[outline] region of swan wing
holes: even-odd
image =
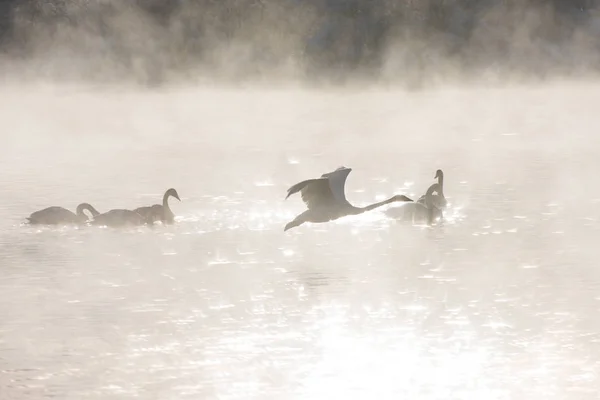
[[[303,181],[296,184],[289,188],[287,198],[291,195],[300,192],[302,199],[309,209],[312,209],[330,205],[335,203],[335,198],[332,192],[328,178],[320,178],[316,179],[312,179]]]
[[[349,174],[352,170],[349,168],[341,167],[330,173],[323,174],[321,178],[328,178],[331,191],[336,201],[341,204],[349,204],[345,196],[345,183],[347,178]]]
[[[28,219],[29,223],[46,224],[56,224],[66,222],[70,222],[77,221],[77,216],[71,211],[59,206],[53,206],[32,213]]]
[[[137,212],[125,209],[113,209],[106,212],[95,217],[92,223],[96,225],[119,226],[129,224],[142,225],[145,221],[144,217]]]
[[[443,195],[431,195],[431,198],[433,203],[437,208],[441,208],[446,207],[447,203],[447,201]],[[426,199],[425,195],[422,195],[417,201],[417,203],[422,204],[426,204]]]
[[[60,217],[74,215],[74,213],[62,207],[58,206],[52,206],[46,208],[42,210],[37,211],[31,214],[31,217],[36,218],[38,218],[44,216],[55,216]]]
[[[447,206],[447,202],[446,198],[442,195],[436,195],[438,196],[433,196],[432,200],[433,206],[441,210]]]
[[[417,201],[418,204],[421,204],[427,207],[432,206],[440,210],[447,206],[447,201],[442,191],[441,184],[435,183],[430,186],[425,194],[420,197]]]
[[[298,183],[290,187],[287,191],[287,195],[285,199],[286,199],[292,195],[300,191],[306,186],[310,184],[312,182],[317,180],[315,179],[309,179],[311,180],[306,180]]]
[[[146,217],[153,213],[154,211],[154,206],[143,206],[135,209],[133,211],[144,217]]]

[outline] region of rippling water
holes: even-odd
[[[0,103],[2,125],[0,171],[3,199],[0,209],[0,397],[4,399],[210,399],[597,399],[600,394],[599,337],[600,272],[598,262],[600,189],[595,186],[599,146],[599,86],[563,83],[536,87],[450,89],[413,93],[380,90],[344,91],[174,89],[165,93],[67,87],[5,88]],[[353,167],[346,186],[349,201],[359,206],[399,193],[420,196],[432,182],[438,167],[446,173],[445,192],[450,204],[445,224],[429,228],[397,223],[378,211],[325,224],[305,225],[283,233],[283,226],[305,208],[298,195],[283,201],[288,186],[342,166]],[[178,224],[151,229],[53,228],[22,226],[25,217],[34,211],[54,204],[73,209],[86,200],[102,211],[157,203],[168,187],[176,187],[183,201],[171,200]]]

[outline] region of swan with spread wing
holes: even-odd
[[[357,215],[397,201],[412,202],[413,200],[403,195],[396,195],[386,200],[363,207],[356,207],[349,203],[345,196],[345,183],[348,175],[353,169],[341,166],[332,172],[323,174],[320,178],[306,180],[298,183],[289,188],[286,198],[300,191],[302,199],[309,209],[299,215],[285,226],[284,231],[298,226],[306,222],[317,223],[321,223],[331,221],[347,215]]]

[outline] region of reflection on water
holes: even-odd
[[[417,94],[367,93],[250,92],[99,93],[20,90],[1,103],[0,116],[9,128],[0,151],[0,180],[6,192],[0,211],[0,318],[0,395],[8,399],[208,398],[231,399],[516,399],[596,399],[599,391],[598,326],[600,275],[596,264],[600,191],[591,183],[599,163],[590,147],[596,143],[597,112],[585,104],[598,104],[598,94],[573,87],[555,86],[544,89],[474,90]],[[359,206],[398,192],[415,198],[426,190],[437,167],[446,172],[445,193],[450,203],[443,224],[431,227],[395,223],[378,210],[325,224],[307,224],[284,234],[283,226],[305,207],[298,198],[283,200],[289,185],[330,170],[343,163],[354,168],[346,183],[348,200]],[[158,202],[166,188],[175,186],[183,200],[171,205],[178,219],[176,225],[126,229],[22,226],[23,218],[33,211],[53,204],[71,208],[86,200],[101,211]],[[582,104],[567,115],[558,111],[568,101]],[[469,113],[459,104],[475,104],[478,114]],[[25,107],[38,118],[24,118]]]

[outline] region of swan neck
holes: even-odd
[[[358,212],[356,213],[361,213],[375,209],[382,206],[386,205],[395,201],[398,201],[395,195],[392,197],[386,200],[380,202],[374,203],[365,207],[359,208],[355,208],[360,211]]]
[[[162,204],[165,209],[170,210],[170,208],[168,203],[168,199],[170,196],[171,195],[167,192],[165,192],[164,196],[163,194],[163,199]]]
[[[93,206],[87,203],[82,203],[77,207],[76,214],[80,217],[87,217],[84,213],[84,211],[88,211],[93,215],[91,216],[95,217],[100,214]]]

